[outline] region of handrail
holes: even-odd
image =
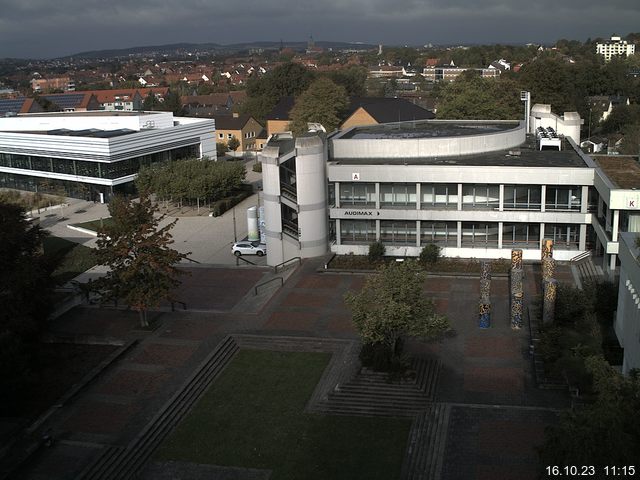
[[[262,286],[266,285],[274,281],[279,280],[280,280],[281,284],[280,286],[282,287],[284,283],[284,281],[282,277],[275,277],[271,279],[259,284],[254,287],[254,295],[256,295],[257,297],[258,292],[258,288]]]
[[[286,266],[287,264],[293,261],[298,261],[298,264],[301,264],[301,257],[294,257],[292,258],[287,260],[275,266],[274,267],[274,273],[278,273],[278,268]]]
[[[575,263],[576,263],[591,256],[591,251],[586,251],[570,259],[570,262]]]
[[[248,260],[241,256],[236,256],[236,266],[239,266],[239,260],[241,260],[248,264],[253,265],[258,265]]]

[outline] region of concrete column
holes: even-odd
[[[539,245],[538,249],[540,250],[542,247],[542,243],[544,239],[545,228],[545,224],[541,222],[540,227],[540,234]]]
[[[498,222],[498,248],[501,249],[502,249],[503,243],[503,222]]]
[[[264,213],[265,219],[265,234],[268,254],[267,257],[267,264],[273,266],[284,262],[284,256],[282,234],[282,218],[280,200],[280,190],[279,147],[275,146],[266,146],[259,155],[259,160],[262,164],[263,198]]]
[[[457,248],[461,248],[463,246],[461,245],[462,239],[462,223],[463,222],[459,221],[457,223]]]
[[[462,206],[463,202],[462,193],[463,189],[462,188],[462,183],[458,184],[458,201],[457,210],[460,211],[462,210]],[[460,247],[460,243],[458,246]]]
[[[610,276],[612,276],[611,274],[615,271],[616,267],[617,254],[612,254],[610,255],[609,268],[609,272]]]
[[[341,245],[341,219],[335,219],[336,239],[336,245]]]
[[[421,246],[421,222],[422,221],[418,220],[416,222],[416,246],[419,247]]]
[[[381,237],[381,233],[380,220],[375,220],[376,224],[376,241],[380,241]]]
[[[421,208],[421,185],[420,183],[416,183],[416,210],[420,210]]]
[[[597,211],[597,215],[599,218],[603,216],[603,202],[604,204],[602,197],[598,196]]]
[[[542,185],[541,188],[541,212],[545,212],[546,210],[546,185]]]
[[[581,208],[580,212],[583,213],[587,213],[588,211],[588,201],[589,187],[587,186],[582,186],[581,197]]]
[[[375,184],[375,197],[376,199],[375,204],[375,208],[379,210],[380,208],[380,184],[381,183],[377,182]]]
[[[336,208],[340,208],[341,207],[340,202],[340,182],[335,182],[334,194],[335,196],[335,206]]]
[[[579,250],[583,251],[586,250],[586,243],[587,229],[587,225],[582,224],[581,226],[580,224],[579,243]]]
[[[500,184],[499,187],[499,210],[500,212],[504,211],[504,199],[505,195],[504,194],[505,188],[504,184]]]
[[[296,165],[296,181],[297,187],[298,219],[300,254],[301,258],[309,258],[324,255],[328,250],[328,224],[326,174],[326,163],[327,157],[326,144],[320,135],[305,137],[298,137],[295,142],[297,155],[295,159]]]
[[[612,227],[612,241],[617,242],[618,240],[619,218],[619,210],[613,210]]]

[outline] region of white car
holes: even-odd
[[[246,255],[254,255],[261,256],[266,255],[266,244],[253,243],[251,242],[245,241],[243,242],[237,242],[233,244],[232,249],[233,254],[237,256]]]

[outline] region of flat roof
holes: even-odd
[[[432,138],[453,137],[481,135],[508,131],[519,127],[520,123],[516,121],[472,121],[422,120],[420,121],[409,121],[357,127],[352,128],[341,135],[333,136],[335,140],[344,139],[401,139]]]
[[[92,117],[109,116],[127,116],[125,117],[166,114],[171,112],[157,111],[119,111],[97,110],[92,110],[90,111],[75,111],[53,112],[27,113],[19,114],[10,118],[33,117],[68,117],[70,116],[77,117],[94,116]]]
[[[537,150],[536,141],[534,135],[527,135],[525,143],[517,147],[510,149],[469,155],[434,157],[392,158],[330,158],[331,164],[359,165],[432,165],[489,166],[544,167],[554,167],[589,168],[581,156],[575,151],[566,139],[562,139],[562,150],[552,149]]]
[[[606,175],[617,188],[624,189],[631,189],[640,188],[640,165],[634,156],[596,156],[592,157],[601,168]]]

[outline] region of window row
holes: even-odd
[[[458,209],[460,195],[462,209],[498,210],[500,206],[500,186],[495,184],[463,184],[460,192],[457,184],[420,184],[419,199],[416,183],[398,184],[379,183],[379,208],[416,208],[419,202],[420,209]],[[505,185],[502,202],[504,210],[531,210],[540,211],[542,206],[542,187],[534,185]],[[341,183],[339,187],[340,195],[340,204],[342,208],[356,207],[375,208],[378,197],[375,183]],[[581,207],[582,186],[546,186],[545,210],[570,210],[579,211]],[[331,191],[335,190],[335,184],[330,184]]]
[[[379,240],[388,245],[399,245],[416,246],[418,233],[420,237],[420,246],[433,243],[443,247],[458,247],[458,222],[437,222],[421,221],[419,232],[416,221],[380,220],[380,237],[378,239],[376,231],[376,220],[342,220],[340,222],[340,241],[344,244],[366,244]],[[461,222],[460,243],[461,247],[484,248],[498,248],[500,224],[496,223],[470,222]],[[502,247],[538,248],[541,240],[541,231],[540,224],[528,223],[505,224],[502,227]],[[578,249],[580,225],[564,224],[545,224],[543,237],[553,239],[558,249]]]
[[[59,158],[30,156],[0,153],[0,166],[30,170],[89,177],[112,179],[119,178],[137,173],[142,166],[147,166],[159,162],[199,157],[199,147],[195,145],[166,151],[150,155],[146,155],[110,163],[75,160]]]

